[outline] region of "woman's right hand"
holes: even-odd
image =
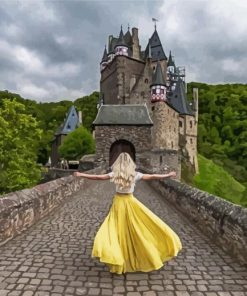
[[[173,171],[169,173],[169,177],[176,177],[176,173],[177,172]]]

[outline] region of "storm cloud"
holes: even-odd
[[[100,77],[99,64],[102,57],[104,47],[110,34],[118,36],[121,24],[126,32],[128,25],[139,28],[139,38],[143,50],[146,45],[154,30],[152,18],[158,18],[157,29],[167,57],[171,49],[177,66],[186,66],[187,82],[194,81],[213,83],[246,83],[247,77],[247,36],[246,32],[247,24],[247,2],[243,0],[200,0],[128,1],[38,1],[13,1],[0,1],[0,89],[16,92],[26,98],[34,99],[38,101],[56,101],[64,99],[73,100],[99,89],[99,81]]]

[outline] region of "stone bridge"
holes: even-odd
[[[64,186],[64,178],[59,180],[40,185],[29,191],[24,189],[24,196],[18,193],[4,197],[0,205],[0,228],[1,232],[0,261],[0,296],[31,296],[118,295],[137,296],[141,295],[150,296],[242,296],[247,295],[247,280],[245,232],[241,235],[245,225],[233,227],[229,223],[234,219],[229,211],[220,219],[207,208],[208,218],[205,217],[206,208],[205,203],[200,206],[197,201],[195,208],[180,210],[186,197],[180,198],[180,202],[171,202],[180,197],[172,191],[172,185],[167,185],[158,191],[160,182],[153,183],[141,181],[137,184],[135,196],[170,226],[174,229],[181,239],[183,245],[183,249],[176,258],[168,262],[159,270],[148,273],[128,273],[126,278],[122,275],[111,274],[103,263],[91,258],[91,253],[94,236],[101,223],[108,212],[114,192],[113,184],[108,181],[98,181],[86,180],[80,181],[69,191]],[[200,219],[213,223],[210,217],[214,217],[222,229],[217,231],[216,221],[210,230],[202,231],[209,228],[207,223],[202,224]],[[224,245],[231,245],[230,239],[233,235],[240,245],[230,246],[231,255],[223,250]],[[238,212],[241,224],[246,222],[246,211],[237,207]],[[52,183],[57,184],[53,193],[50,187]],[[22,215],[20,211],[22,207],[29,215]],[[190,196],[195,196],[195,191],[187,188],[190,192]],[[45,200],[42,194],[43,190],[47,190]],[[15,214],[10,215],[9,209],[14,210]],[[204,193],[197,191],[200,196],[201,200]],[[216,236],[221,236],[223,240],[218,240]],[[27,196],[32,194],[31,202]],[[199,210],[197,217],[195,209]],[[236,255],[242,253],[241,257]],[[55,195],[55,200],[51,201]]]

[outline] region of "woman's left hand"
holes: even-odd
[[[80,173],[79,172],[75,172],[74,171],[73,176],[78,177],[80,176]]]

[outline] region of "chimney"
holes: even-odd
[[[138,28],[132,28],[132,34],[133,46],[132,44],[133,48],[133,56],[131,56],[135,59],[138,59],[139,61],[140,57],[140,48],[138,34]]]

